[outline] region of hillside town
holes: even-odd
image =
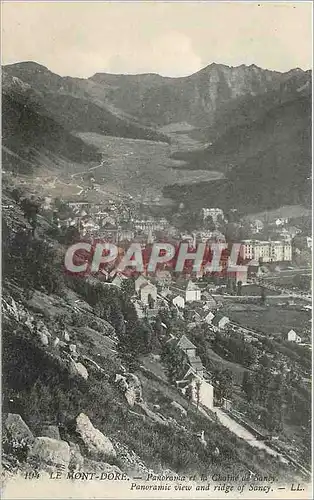
[[[312,240],[310,228],[305,229],[292,218],[278,218],[262,221],[251,217],[249,221],[236,216],[236,209],[232,210],[227,218],[221,208],[204,208],[197,214],[192,214],[193,221],[182,223],[186,213],[184,207],[180,205],[177,212],[167,218],[147,215],[141,204],[111,200],[106,204],[94,204],[86,200],[64,201],[62,206],[54,209],[53,216],[59,227],[76,227],[82,236],[91,236],[111,240],[116,243],[137,239],[143,243],[152,243],[161,233],[165,236],[176,238],[189,243],[193,249],[197,242],[208,243],[212,242],[221,243],[232,240],[242,243],[242,254],[244,259],[261,260],[266,263],[275,262],[291,262],[292,258],[293,243],[295,239],[302,240],[304,247],[312,249]],[[45,208],[52,209],[52,198],[45,198]],[[194,223],[194,227],[187,228]]]
[[[109,273],[104,272],[99,278],[104,285],[110,284],[122,290],[131,285],[131,300],[134,305],[138,318],[154,328],[158,326],[164,346],[173,348],[182,358],[182,370],[177,373],[176,388],[199,407],[211,412],[223,421],[226,415],[220,413],[220,408],[254,432],[260,433],[258,423],[251,421],[245,413],[238,414],[241,403],[229,400],[230,390],[223,391],[212,371],[205,367],[200,352],[200,343],[209,342],[214,352],[229,363],[236,360],[257,372],[265,365],[269,374],[307,384],[309,372],[284,354],[273,355],[278,342],[292,350],[299,348],[311,353],[311,326],[310,322],[311,306],[309,262],[306,257],[311,254],[312,240],[309,232],[300,221],[285,217],[268,220],[253,219],[248,220],[237,218],[235,209],[228,216],[219,208],[204,208],[192,217],[195,224],[194,230],[180,220],[185,218],[184,207],[179,206],[177,213],[169,217],[143,216],[143,207],[110,201],[107,205],[94,205],[85,201],[63,203],[60,211],[54,210],[53,219],[60,229],[66,231],[73,227],[81,237],[112,242],[124,249],[131,242],[138,242],[144,248],[156,241],[179,241],[187,243],[190,249],[195,249],[198,243],[217,243],[227,245],[234,240],[240,243],[240,256],[246,270],[230,275],[211,276],[201,273],[186,272],[180,276],[168,269],[151,276],[145,272],[137,277],[131,277],[114,269]],[[266,308],[270,313],[285,318],[285,310],[292,309],[305,316],[301,322],[291,324],[285,319],[279,327],[275,326],[272,332],[264,331],[258,320],[253,327],[246,318],[260,308]],[[230,346],[233,342],[238,343],[239,355],[230,352]],[[179,331],[187,333],[173,335],[174,324]],[[159,355],[155,354],[154,360],[158,365]],[[247,353],[249,361],[243,360]],[[211,359],[210,366],[216,365]]]
[[[48,354],[56,357],[81,379],[88,382],[95,370],[103,385],[103,376],[108,382],[108,391],[113,389],[126,400],[131,416],[175,428],[190,435],[185,425],[177,422],[186,419],[192,411],[204,419],[191,436],[191,448],[195,440],[215,461],[226,454],[220,442],[211,446],[207,423],[218,433],[224,429],[251,449],[272,457],[278,467],[291,467],[295,473],[308,478],[310,457],[309,440],[312,339],[311,334],[312,301],[310,264],[312,241],[307,217],[240,217],[235,209],[225,213],[221,208],[209,207],[194,211],[181,205],[163,215],[150,213],[148,207],[125,198],[97,205],[86,200],[43,199],[12,189],[3,199],[3,209],[8,233],[8,261],[17,263],[7,267],[5,310],[9,321],[17,321],[35,336]],[[67,250],[77,242],[99,242],[113,244],[122,255],[131,244],[137,243],[144,253],[158,243],[185,244],[191,255],[201,245],[223,247],[221,272],[207,272],[203,266],[196,272],[184,265],[181,273],[167,263],[151,274],[146,262],[142,272],[122,271],[114,265],[78,277],[65,274],[63,263],[54,264],[56,255],[63,260]],[[105,341],[106,363],[114,363],[109,379],[101,355],[88,347],[91,338],[99,340],[99,335]],[[238,245],[241,269],[229,272],[228,262],[233,245]],[[15,302],[16,290],[19,281],[26,290],[22,302]],[[146,377],[158,386],[158,398],[144,385]],[[64,311],[46,326],[44,318],[54,310]],[[21,266],[20,254],[25,247],[23,270],[17,280],[15,269]],[[164,406],[165,391],[171,394],[169,409]],[[12,397],[8,404],[14,407],[14,417],[18,401]],[[43,271],[37,273],[41,258]],[[74,312],[69,320],[68,308]]]
[[[272,460],[278,469],[287,467],[303,477],[308,477],[310,456],[309,442],[312,339],[311,262],[312,241],[308,217],[285,217],[268,214],[243,216],[233,209],[227,212],[217,206],[194,210],[181,204],[165,212],[122,197],[99,204],[83,199],[41,198],[14,188],[8,188],[2,203],[8,237],[6,251],[12,264],[7,265],[6,286],[9,294],[5,302],[10,331],[12,318],[37,337],[44,350],[64,364],[81,379],[103,386],[105,377],[109,392],[114,389],[127,402],[129,414],[135,418],[177,429],[190,436],[183,422],[193,412],[204,420],[191,435],[190,447],[194,450],[195,441],[210,453],[212,461],[225,456],[224,448],[217,440],[214,446],[209,444],[213,436],[206,430],[208,425],[217,433],[227,431],[242,444]],[[151,273],[147,260],[142,271],[121,269],[114,264],[75,276],[65,271],[65,256],[71,247],[83,242],[109,244],[123,256],[135,242],[143,254],[150,254],[156,244],[185,245],[190,256],[202,245],[206,248],[218,247],[224,249],[220,255],[221,270],[208,272],[203,265],[196,271],[184,261],[180,273],[170,260]],[[228,268],[233,246],[238,248],[238,268]],[[47,324],[42,320],[54,310],[61,311]],[[20,291],[16,296],[16,282],[26,289],[21,302]],[[98,345],[100,336],[105,343],[99,352]],[[17,401],[14,397],[8,404],[16,408]],[[105,367],[113,363],[110,377]],[[22,268],[17,280],[15,268]],[[22,317],[19,311],[23,306],[26,310]],[[95,343],[96,350],[87,347]]]

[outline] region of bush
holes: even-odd
[[[13,238],[7,238],[4,247],[4,253],[3,257],[4,261],[4,277],[13,278],[19,282],[26,292],[33,289],[40,289],[44,288],[48,293],[55,293],[62,294],[64,286],[64,282],[61,263],[58,258],[54,249],[45,241],[33,238],[30,233],[22,230],[16,233]],[[18,269],[18,274],[15,269]]]

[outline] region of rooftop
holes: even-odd
[[[217,325],[221,319],[225,318],[229,319],[224,315],[219,313],[217,313],[213,319],[212,322],[213,325]]]
[[[141,289],[141,290],[148,287],[148,288],[152,289],[153,288],[155,289],[156,288],[155,285],[147,281],[148,282],[142,283],[140,284],[139,289]]]
[[[200,290],[197,284],[194,283],[190,280],[187,285],[186,289],[189,290]]]
[[[203,365],[200,357],[198,356],[194,356],[196,357],[189,357],[189,362],[192,368],[197,369],[195,368],[202,369],[203,369]]]
[[[180,348],[184,350],[185,349],[196,349],[196,347],[184,334],[180,339],[177,345]]]

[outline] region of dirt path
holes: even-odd
[[[282,461],[286,461],[282,456],[282,455],[263,443],[262,441],[257,440],[255,436],[240,424],[238,423],[223,411],[219,408],[215,408],[214,410],[220,423],[240,438],[245,440],[249,444],[254,447],[264,450],[269,454],[276,457],[280,457]]]

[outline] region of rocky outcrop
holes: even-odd
[[[125,376],[124,376],[120,374],[116,374],[115,381],[114,381],[120,391],[124,393],[126,392],[128,388],[128,384]]]
[[[17,321],[23,321],[26,325],[28,321],[31,325],[31,323],[34,319],[25,309],[23,305],[19,302],[15,301],[12,297],[8,296],[6,298],[2,297],[2,310],[4,317],[8,317],[13,318]]]
[[[81,357],[85,364],[87,364],[91,369],[101,373],[102,374],[104,378],[108,378],[108,375],[104,369],[97,363],[95,361],[84,355],[81,356]]]
[[[41,469],[46,470],[52,467],[56,468],[57,467],[63,470],[67,470],[69,465],[70,459],[70,448],[67,442],[59,440],[44,436],[36,438],[32,447],[29,453],[28,462],[35,465]]]
[[[37,332],[37,335],[40,341],[43,346],[48,346],[49,344],[49,340],[47,335],[43,332]]]
[[[70,342],[70,334],[69,336],[68,332],[64,331],[63,333],[63,337],[65,342]]]
[[[135,374],[131,373],[127,373],[126,378],[130,388],[131,387],[132,387],[137,390],[140,397],[142,397],[142,388],[141,383],[139,379]]]
[[[49,338],[51,337],[51,335],[48,329],[41,319],[39,322],[38,320],[36,327],[37,331],[44,334]]]
[[[25,445],[30,446],[34,442],[34,438],[33,434],[27,425],[19,414],[15,414],[9,413],[5,421],[4,426],[7,433],[8,439],[10,443],[14,446],[21,446]]]
[[[70,449],[70,457],[69,470],[72,471],[77,471],[82,470],[84,462],[84,459],[82,455],[78,444],[71,442],[69,443]]]
[[[76,344],[69,344],[68,346],[68,350],[73,359],[76,360],[78,355],[77,352],[77,348]]]
[[[108,460],[116,458],[116,452],[110,439],[104,435],[101,431],[94,427],[89,418],[86,414],[80,413],[75,421],[75,430],[80,439],[85,450],[87,455],[91,458],[95,460]]]
[[[122,393],[124,393],[126,399],[130,407],[132,407],[138,402],[142,402],[142,388],[141,383],[138,377],[131,373],[126,373],[122,374],[118,373],[115,378],[115,382]]]
[[[36,320],[33,315],[28,312],[20,302],[17,302],[11,297],[6,300],[2,298],[2,304],[3,312],[4,316],[10,317],[15,319],[16,321],[21,322],[26,326],[32,334],[36,336],[40,343],[45,347],[49,345],[51,337],[51,334],[46,326],[42,320]]]
[[[99,473],[108,473],[113,472],[118,473],[122,473],[122,472],[117,466],[108,464],[108,463],[99,462],[95,461],[96,460],[85,459],[83,464],[82,469],[84,472]]]
[[[31,298],[27,302],[27,306],[33,311],[40,314],[45,318],[50,318],[48,319],[54,320],[59,317],[60,313],[60,300],[57,296],[49,295],[43,292],[38,290],[34,290]],[[63,311],[63,316],[64,314],[69,322],[71,318],[69,310],[64,308]]]
[[[82,363],[71,360],[70,365],[70,370],[73,375],[77,375],[81,376],[84,380],[87,380],[88,378],[88,372],[84,365]]]
[[[172,407],[180,412],[182,416],[187,416],[187,412],[180,404],[175,401],[172,401],[171,403],[171,407]]]
[[[118,460],[124,464],[123,469],[125,472],[131,476],[135,475],[135,476],[139,475],[140,476],[143,474],[154,473],[154,471],[148,468],[142,460],[134,451],[129,449],[126,445],[118,441],[115,441],[115,446],[117,450],[117,456]]]
[[[58,336],[56,337],[55,338],[53,342],[53,347],[55,348],[60,344],[60,340]]]
[[[130,407],[131,406],[132,407],[136,403],[140,403],[143,401],[142,396],[142,388],[141,383],[138,377],[132,373],[128,373],[126,376],[126,381],[128,385],[127,391],[125,392],[125,396]]]
[[[125,397],[129,406],[132,407],[135,405],[136,400],[136,396],[135,392],[133,388],[128,388],[125,393]]]
[[[159,412],[158,414],[149,409],[147,405],[144,403],[137,403],[137,406],[142,409],[143,412],[150,418],[155,422],[162,425],[167,426],[169,425],[169,423],[167,419],[162,415]]]

